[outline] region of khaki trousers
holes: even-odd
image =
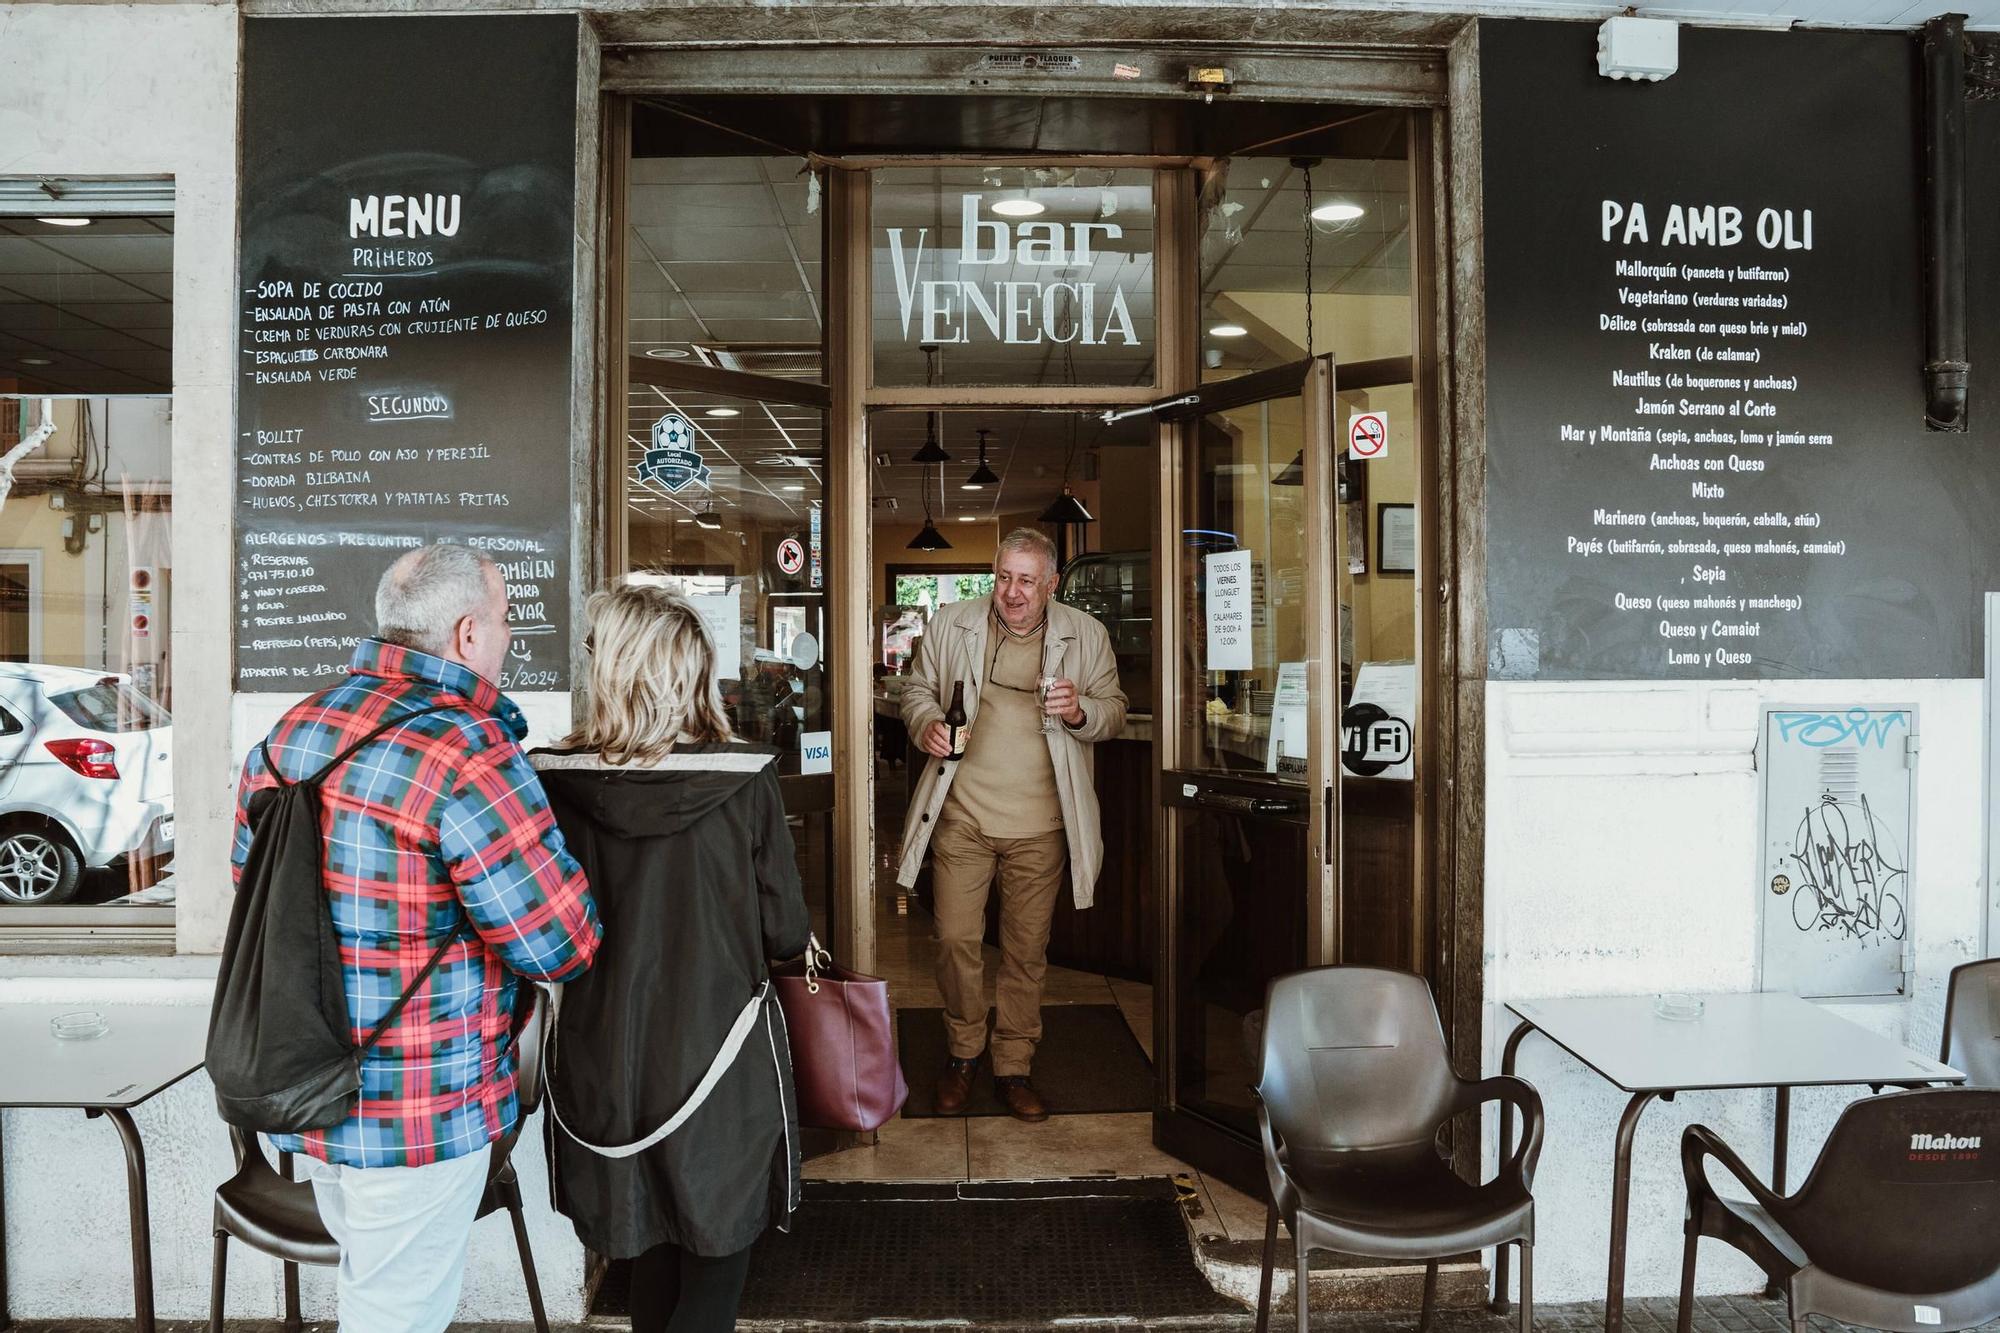
[[[1066,867],[1066,837],[1062,830],[1029,837],[989,838],[966,820],[941,822],[930,843],[938,939],[936,970],[952,1056],[974,1059],[987,1044],[982,952],[987,897],[998,872],[1001,962],[996,983],[997,1015],[992,1042],[993,1073],[1000,1077],[1028,1075],[1042,1031],[1041,1002],[1052,916]]]

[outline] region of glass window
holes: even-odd
[[[101,904],[170,905],[173,900],[171,445],[173,224],[171,217],[7,217],[0,226],[0,469],[0,705],[9,721],[0,730],[0,928],[37,921],[27,909]]]
[[[1151,170],[1060,167],[897,167],[874,172],[872,202],[874,373],[877,385],[1140,385],[1153,383],[1155,353],[1153,180]]]

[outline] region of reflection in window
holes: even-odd
[[[172,218],[71,218],[65,226],[23,216],[0,219],[0,390],[0,719],[0,930],[25,906],[172,904],[175,827],[172,772],[171,561]]]

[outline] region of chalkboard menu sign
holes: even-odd
[[[1990,424],[1966,436],[1924,430],[1919,80],[1915,43],[1897,34],[1681,30],[1680,71],[1659,84],[1612,82],[1595,73],[1595,25],[1494,21],[1481,23],[1488,395],[1488,674],[1496,678],[1977,677],[1982,592],[2000,586],[1992,529],[2000,517],[2000,477]]]
[[[240,357],[235,522],[238,689],[299,692],[330,682],[373,626],[373,592],[381,572],[404,549],[446,539],[490,551],[507,575],[514,638],[501,685],[514,690],[565,689],[569,655],[571,375],[577,32],[573,16],[250,19],[244,25],[240,240]]]

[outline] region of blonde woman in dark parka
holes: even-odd
[[[771,750],[734,741],[720,699],[713,648],[693,606],[658,587],[626,586],[597,592],[589,601],[589,717],[561,746],[532,755],[567,843],[586,871],[605,929],[595,969],[562,992],[549,1063],[549,1139],[554,1199],[585,1244],[601,1256],[633,1259],[631,1304],[634,1333],[720,1333],[734,1324],[752,1245],[770,1224],[786,1228],[799,1194],[798,1128],[782,1012],[768,992],[768,959],[797,956],[810,931]]]

